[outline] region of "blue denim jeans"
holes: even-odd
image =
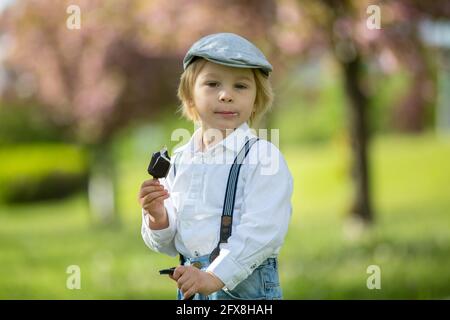
[[[229,290],[226,288],[206,296],[198,293],[194,296],[193,300],[275,300],[282,299],[282,292],[279,281],[278,272],[278,263],[277,258],[269,258],[256,268],[250,276],[238,284],[233,290]],[[195,262],[200,263],[200,270],[206,270],[210,263],[209,260],[209,255],[187,259],[184,265],[188,266]],[[177,291],[177,299],[182,301],[183,297],[179,288]]]

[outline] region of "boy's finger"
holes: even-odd
[[[148,187],[142,188],[139,193],[139,198],[143,198],[147,195],[153,192],[160,191],[161,191],[165,190],[163,186],[150,186]]]
[[[191,287],[190,289],[183,294],[183,300],[186,300],[194,296],[196,292],[195,291],[194,287]]]
[[[168,192],[164,190],[163,191],[159,191],[153,192],[144,197],[143,204],[146,205],[150,204],[153,201],[158,198],[162,196],[164,196],[168,195]]]
[[[144,181],[141,186],[141,189],[145,187],[155,185],[153,186],[160,185],[160,183],[158,179],[150,179],[145,181]]]
[[[153,198],[152,200],[147,203],[146,202],[143,206],[147,207],[148,206],[156,202],[164,200],[168,198],[169,198],[170,195],[168,194],[163,194],[163,195]]]
[[[170,195],[164,195],[159,197],[158,197],[154,199],[149,203],[142,205],[143,209],[147,211],[149,214],[152,210],[152,208],[150,208],[150,205],[155,202],[162,201],[170,197],[168,196]],[[163,205],[163,201],[161,204]]]
[[[193,282],[189,276],[187,272],[185,272],[178,278],[177,283],[178,287],[180,290],[184,288],[184,291],[188,289]]]
[[[179,265],[181,266],[176,267],[175,272],[174,270],[173,276],[174,280],[178,281],[178,280],[182,275],[183,274],[184,274],[186,267]]]
[[[193,287],[194,287],[195,283],[195,280],[191,278],[192,279],[183,279],[184,276],[180,278],[179,281],[182,280],[184,280],[182,285],[180,286],[179,287],[182,293],[184,293],[186,292]]]

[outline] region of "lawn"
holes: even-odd
[[[373,200],[376,217],[375,226],[365,230],[345,217],[351,198],[348,157],[349,151],[342,141],[312,146],[281,145],[294,177],[293,217],[286,241],[280,256],[280,274],[285,299],[348,299],[450,298],[450,140],[438,140],[431,133],[418,136],[378,136],[371,146],[371,165]],[[135,198],[140,182],[148,177],[145,172],[148,159],[146,152],[138,152],[141,143],[127,143],[122,146],[119,153],[119,197],[121,225],[113,228],[94,226],[88,214],[86,197],[82,194],[55,201],[0,207],[0,299],[174,299],[175,287],[172,281],[158,274],[156,270],[175,265],[177,259],[154,253],[146,248],[140,236],[140,211]],[[69,290],[66,286],[69,265],[79,265],[81,272],[81,290]],[[368,290],[366,282],[370,275],[366,271],[370,265],[378,265],[381,271],[381,289]]]

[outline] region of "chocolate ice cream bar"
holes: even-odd
[[[152,154],[152,156],[147,172],[155,178],[165,178],[167,175],[169,171],[170,167],[170,158],[168,154],[167,150],[165,147],[160,151],[156,152]]]

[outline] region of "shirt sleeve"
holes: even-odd
[[[172,201],[170,197],[164,200],[164,205],[167,211],[169,223],[169,225],[167,228],[159,230],[153,230],[149,227],[147,213],[143,208],[142,211],[142,223],[141,234],[145,244],[151,249],[155,251],[167,254],[171,256],[176,256],[178,253],[176,249],[174,244],[174,240],[176,232],[176,215],[174,206]],[[160,183],[164,186],[164,188],[169,190],[166,183],[165,179],[159,179]]]
[[[285,237],[292,212],[291,199],[293,188],[293,180],[283,156],[273,144],[266,142],[269,151],[256,150],[258,162],[249,172],[244,188],[244,200],[241,209],[241,219],[238,225],[234,228],[227,244],[223,245],[218,256],[207,269],[220,278],[227,288],[231,290],[252,273],[254,269],[280,249]],[[248,155],[252,155],[253,147]]]

